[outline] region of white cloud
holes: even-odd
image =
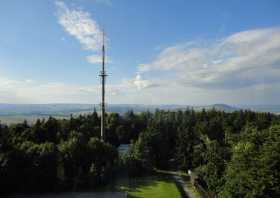
[[[88,62],[93,64],[102,63],[102,56],[98,55],[89,55],[91,56],[87,56],[86,58]]]
[[[90,55],[86,57],[87,61],[90,63],[94,64],[98,64],[102,63],[102,56],[93,54],[94,55]],[[106,56],[105,59],[106,63],[112,63],[110,59],[108,59],[110,58]]]
[[[106,101],[109,103],[129,103],[134,104],[138,103],[153,104],[209,104],[213,103],[244,104],[275,104],[279,103],[280,93],[280,32],[279,28],[270,28],[268,29],[261,29],[239,32],[215,42],[191,42],[173,46],[163,49],[155,58],[152,62],[140,65],[136,76],[129,80],[123,80],[119,83],[106,85]],[[31,79],[21,80],[14,80],[0,76],[0,102],[15,103],[99,103],[100,99],[100,85],[92,85],[70,84],[59,82],[36,82]],[[86,58],[93,63],[100,63],[100,57],[94,54],[91,56]]]
[[[0,103],[99,103],[100,101],[101,86],[98,84],[88,85],[72,84],[68,84],[61,82],[38,82],[30,79],[24,80],[14,80],[0,76]],[[135,82],[129,81],[129,82],[124,80],[120,83],[114,84],[106,84],[106,97],[109,97],[105,99],[111,103],[125,103],[125,95],[137,96],[137,88],[142,89],[146,88],[151,85],[148,81],[142,80],[136,77]]]
[[[0,103],[99,103],[100,95],[100,85],[90,85],[68,84],[60,82],[50,82],[44,83],[31,80],[12,80],[5,78],[0,77]],[[123,85],[107,85],[108,96],[114,95],[122,90]]]
[[[154,87],[157,85],[151,82],[152,81],[142,79],[142,76],[139,74],[138,73],[133,81],[132,80],[133,86],[134,84],[137,88],[139,90],[147,88]]]
[[[84,49],[89,50],[95,54],[86,57],[88,62],[93,64],[100,63],[101,59],[100,55],[97,55],[99,51],[101,51],[102,44],[103,38],[102,32],[97,22],[93,18],[92,20],[91,14],[87,12],[80,9],[72,9],[67,6],[64,2],[60,1],[56,1],[58,20],[59,24],[63,27],[66,32],[77,39],[83,47]],[[105,1],[105,3],[109,3],[111,1]]]
[[[132,80],[124,80],[120,83],[116,84],[108,84],[106,87],[106,100],[108,103],[127,104],[135,104],[139,103],[144,104],[209,104],[217,103],[240,104],[275,104],[279,103],[279,96],[280,83],[270,84],[260,84],[249,87],[231,90],[231,89],[224,90],[212,89],[201,89],[193,87],[187,87],[172,83],[166,84],[163,86],[158,86],[161,82],[157,80],[158,84],[148,80],[144,80],[143,77],[138,76]],[[0,77],[0,103],[93,103],[98,104],[100,101],[100,93],[101,88],[100,85],[91,85],[69,84],[58,82],[50,82],[44,83],[31,80],[13,80],[6,78]]]
[[[175,81],[185,86],[193,87],[222,89],[246,87],[264,83],[268,84],[271,83],[280,82],[280,28],[269,28],[265,29],[260,29],[252,30],[236,33],[218,41],[201,46],[200,42],[183,45],[182,44],[169,47],[161,51],[159,55],[151,63],[139,65],[139,72],[146,73],[153,71],[159,71],[169,73],[173,73],[175,77],[172,79],[165,79]]]
[[[66,32],[78,39],[81,44],[85,49],[94,50],[98,50],[101,48],[102,42],[102,32],[99,27],[96,21],[92,19],[90,13],[77,9],[70,9],[65,3],[61,1],[56,1],[56,5],[58,9],[58,20],[59,24],[63,27]]]
[[[9,103],[34,103],[67,102],[89,102],[90,97],[93,101],[98,94],[99,90],[97,86],[72,85],[59,82],[54,82],[42,83],[31,80],[30,79],[26,80],[13,80],[6,78],[0,77],[0,98],[1,98],[0,102]],[[83,91],[88,89],[88,92]]]
[[[150,80],[142,79],[144,78],[140,75],[142,74],[137,74],[136,77],[130,80],[123,80],[122,85],[127,88],[135,89],[136,88],[138,90],[142,90],[150,88],[153,88],[159,86],[159,84]]]

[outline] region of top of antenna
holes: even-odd
[[[103,28],[102,33],[102,43],[104,47],[105,44],[105,32]]]

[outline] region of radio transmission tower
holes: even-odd
[[[100,76],[101,80],[102,90],[101,109],[101,138],[102,142],[104,140],[105,124],[105,80],[107,75],[105,71],[105,37],[104,32],[103,30],[103,35],[102,52],[102,69],[99,76]]]

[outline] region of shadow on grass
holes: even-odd
[[[128,193],[128,197],[133,198],[137,198],[142,197],[144,196],[140,194],[151,193],[155,194],[160,193],[169,193],[169,189],[170,187],[173,191],[180,193],[179,189],[178,189],[174,180],[171,175],[163,173],[161,173],[155,171],[155,172],[151,173],[151,174],[140,177],[131,178],[127,177],[118,177],[118,179],[111,183],[111,188],[110,188],[106,190],[127,192]],[[172,189],[172,185],[174,185],[174,189]],[[159,197],[161,196],[157,196],[155,197]]]

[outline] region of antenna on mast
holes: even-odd
[[[101,107],[101,135],[100,137],[102,141],[104,141],[105,129],[105,80],[107,75],[105,69],[105,34],[103,29],[102,36],[102,40],[103,38],[102,45],[102,70],[100,71],[100,75],[99,75],[101,79],[102,90]]]

